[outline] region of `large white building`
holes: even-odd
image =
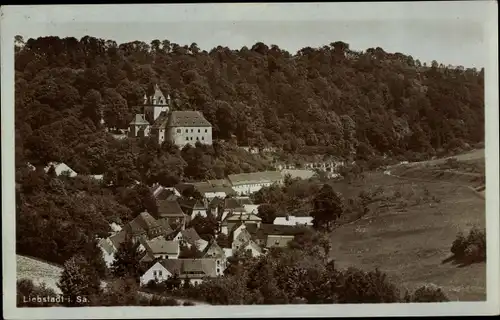
[[[205,119],[202,113],[198,111],[173,111],[170,96],[165,97],[156,84],[153,96],[144,96],[144,114],[136,114],[134,119],[129,123],[129,137],[139,137],[152,136],[156,138],[160,144],[167,140],[182,148],[187,144],[195,145],[197,142],[210,145],[212,144],[212,127],[209,121]]]
[[[228,175],[228,179],[231,183],[232,187],[238,195],[249,195],[260,190],[263,187],[268,187],[274,184],[282,184],[284,179],[279,171],[262,171],[264,172],[259,172],[236,174]]]

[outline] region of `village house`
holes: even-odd
[[[260,224],[258,228],[257,225],[249,224],[245,226],[248,231],[252,236],[252,238],[260,247],[264,248],[268,248],[274,246],[287,246],[288,243],[294,239],[296,235],[302,234],[307,227],[303,226],[296,226],[265,224]]]
[[[207,217],[208,203],[209,202],[205,199],[201,200],[193,199],[179,199],[179,204],[184,213],[188,216],[191,221],[193,219],[198,215],[203,217]]]
[[[160,237],[151,240],[141,239],[140,242],[139,250],[144,252],[144,256],[141,260],[141,262],[148,262],[153,261],[156,259],[178,259],[180,252],[180,245],[179,241],[167,241],[164,237]]]
[[[226,256],[226,253],[223,248],[220,247],[215,240],[216,239],[212,239],[208,244],[202,253],[202,258],[206,258],[215,259],[217,262],[217,267],[220,267],[223,272],[226,268],[227,266],[227,260],[228,256]]]
[[[64,163],[52,162],[50,162],[44,169],[45,172],[48,173],[52,166],[54,169],[54,173],[55,171],[56,176],[65,175],[69,176],[70,177],[74,177],[78,175],[74,170]]]
[[[222,217],[222,213],[224,210],[224,200],[223,198],[215,197],[210,202],[208,206],[208,211],[215,217]]]
[[[172,104],[169,94],[166,98],[156,84],[152,96],[144,95],[143,103],[144,113],[135,115],[134,119],[129,123],[129,137],[142,137],[153,136],[160,144],[165,141],[169,141],[181,148],[187,144],[193,145],[197,142],[210,145],[212,144],[212,126],[204,117],[202,113],[198,111],[176,111],[172,110]]]
[[[232,187],[238,195],[249,195],[260,190],[263,187],[268,187],[274,184],[279,184],[279,185],[283,183],[283,177],[279,171],[265,171],[263,172],[244,173],[238,174],[233,174],[228,176],[228,179],[231,183]]]
[[[235,227],[233,231],[232,231],[230,236],[232,253],[243,252],[250,252],[252,257],[256,257],[262,254],[262,250],[257,243],[253,241],[251,234],[247,230],[245,224],[241,223]]]
[[[169,225],[173,225],[177,226],[184,227],[189,217],[185,214],[177,200],[172,200],[168,199],[166,200],[158,200],[156,201],[158,209],[158,214],[159,220],[165,220]]]
[[[232,231],[235,227],[235,226],[240,224],[248,225],[252,224],[259,228],[262,222],[262,219],[255,214],[251,213],[237,213],[229,216],[223,221],[222,226],[227,226],[227,230]]]
[[[174,241],[179,241],[181,245],[181,246],[185,246],[189,248],[194,245],[199,251],[204,251],[207,245],[208,245],[208,241],[202,239],[193,227],[188,229],[180,230],[173,234],[171,238]]]
[[[312,226],[313,224],[313,217],[309,216],[299,216],[288,215],[284,216],[279,216],[274,219],[273,224],[276,225],[294,226],[299,225]]]
[[[244,211],[247,213],[252,213],[257,214],[258,212],[259,205],[254,204],[251,199],[247,196],[244,197],[240,196],[238,197],[236,197],[236,198],[243,207]]]
[[[225,221],[227,217],[232,215],[234,214],[245,213],[245,210],[243,206],[238,199],[234,198],[224,198],[222,207],[223,209],[221,214],[220,211],[218,217],[219,221]]]
[[[138,241],[142,237],[148,239],[152,239],[161,236],[166,236],[172,231],[170,227],[167,223],[157,220],[146,211],[139,214],[138,216],[128,223],[125,226],[121,232],[125,232],[127,237],[129,237],[134,241]]]
[[[217,268],[217,259],[165,259],[157,262],[146,271],[140,278],[140,282],[141,286],[146,285],[152,281],[162,282],[177,274],[181,280],[189,279],[190,284],[195,286],[201,284],[206,278],[215,278],[223,275],[223,271],[221,267]]]
[[[164,187],[158,183],[155,183],[151,188],[152,193],[155,198],[164,200],[168,198],[170,195],[174,195],[177,197],[181,197],[181,194],[176,188],[172,187]]]
[[[289,242],[290,242],[294,239],[294,235],[268,235],[266,240],[266,244],[265,247],[269,249],[269,248],[274,247],[279,247],[283,248],[287,247]]]

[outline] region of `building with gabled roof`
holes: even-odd
[[[196,142],[212,145],[212,126],[208,120],[206,120],[202,113],[198,111],[173,111],[170,96],[165,97],[158,85],[155,85],[153,94],[149,96],[144,95],[143,104],[144,114],[136,114],[134,119],[129,123],[129,137],[138,137],[153,136],[160,144],[165,141],[169,141],[181,148],[187,144],[195,145]]]
[[[195,286],[201,284],[205,279],[214,278],[223,275],[223,271],[220,267],[218,268],[216,259],[165,259],[157,262],[146,271],[140,278],[141,285],[145,285],[152,281],[162,282],[175,275],[177,275],[181,280],[189,279],[190,283]]]
[[[284,179],[279,171],[264,171],[262,172],[242,173],[229,175],[228,178],[232,185],[232,187],[238,195],[249,195],[260,190],[263,187],[268,187],[274,184],[282,185]]]
[[[51,168],[53,166],[56,176],[64,175],[65,174],[70,177],[74,177],[78,175],[74,170],[64,163],[60,162],[50,162],[44,169],[44,170],[47,174]]]
[[[209,121],[205,119],[202,113],[198,111],[172,111],[166,124],[168,139],[174,144],[180,147],[182,147],[188,144],[195,145],[196,141],[202,144],[212,145],[212,126]]]
[[[147,212],[141,212],[138,216],[128,223],[125,226],[119,233],[124,232],[125,234],[124,238],[130,237],[131,239],[135,241],[142,237],[149,239],[155,238],[159,236],[167,236],[171,232],[171,228],[164,223],[157,220],[153,217]]]
[[[183,245],[187,246],[188,247],[194,246],[200,251],[206,250],[205,249],[208,244],[209,243],[207,241],[201,238],[194,228],[190,228],[186,229],[180,230],[173,234],[172,240],[178,241]]]
[[[169,224],[184,225],[187,221],[187,216],[184,212],[181,206],[177,200],[167,199],[165,200],[158,200],[156,201],[158,209],[158,219],[167,221]]]
[[[167,240],[163,237],[160,237],[149,240],[142,238],[140,240],[141,244],[139,250],[146,252],[144,256],[141,260],[141,262],[148,262],[153,261],[156,259],[178,259],[180,252],[180,245],[178,241],[171,241]]]

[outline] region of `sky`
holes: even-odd
[[[49,35],[62,37],[71,36],[78,38],[88,35],[105,39],[111,39],[120,43],[138,40],[150,43],[153,39],[168,40],[182,45],[196,42],[201,49],[208,50],[220,45],[238,49],[244,46],[250,47],[260,41],[269,45],[274,44],[293,53],[306,46],[319,47],[335,41],[345,41],[353,50],[365,50],[371,47],[381,47],[388,52],[401,52],[427,63],[437,59],[439,63],[479,68],[484,66],[489,37],[485,23],[491,20],[491,1],[463,1],[453,2],[341,3],[202,4],[152,5],[114,5],[60,6],[12,7],[5,10],[6,17],[18,22],[12,30],[26,39]]]

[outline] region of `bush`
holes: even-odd
[[[195,304],[194,303],[189,301],[186,301],[181,305],[186,306],[195,306]]]
[[[430,302],[445,302],[449,301],[448,297],[445,294],[440,288],[432,286],[422,286],[416,290],[412,295],[406,295],[404,299],[404,302],[427,303]]]
[[[453,242],[450,251],[454,254],[455,258],[462,261],[466,263],[473,263],[482,262],[486,261],[486,235],[484,230],[480,230],[477,228],[472,228],[466,238],[462,232],[457,233],[457,238]]]
[[[350,268],[343,272],[338,285],[338,303],[388,303],[397,302],[400,300],[399,291],[388,279],[386,274],[378,270],[366,272],[354,268]]]

